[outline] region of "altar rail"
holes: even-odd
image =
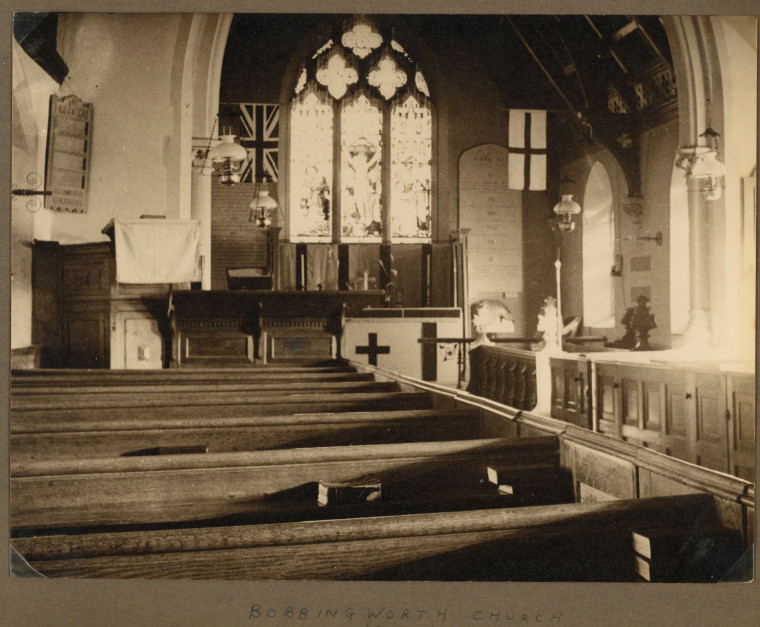
[[[530,351],[492,346],[480,346],[470,351],[470,360],[471,374],[468,392],[519,409],[532,409],[536,404],[536,355]]]

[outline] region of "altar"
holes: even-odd
[[[346,317],[357,314],[368,307],[379,308],[383,302],[383,290],[351,291],[285,291],[251,290],[215,291],[179,290],[171,293],[168,307],[171,333],[171,354],[170,367],[240,367],[284,363],[314,364],[342,357],[342,338]]]

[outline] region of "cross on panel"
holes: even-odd
[[[368,346],[356,346],[356,354],[364,354],[368,355],[369,363],[370,365],[377,366],[377,354],[390,354],[390,346],[378,346],[376,333],[368,333]]]

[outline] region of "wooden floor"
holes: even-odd
[[[578,504],[573,472],[562,465],[558,436],[496,437],[478,407],[451,406],[431,391],[412,391],[394,381],[380,381],[345,364],[309,368],[223,369],[160,371],[14,371],[11,398],[11,543],[43,577],[443,580],[464,581],[569,581],[716,580],[722,571],[720,558],[697,559],[698,548],[669,557],[669,569],[658,561],[663,546],[677,545],[685,522],[695,537],[718,542],[724,556],[740,553],[741,539],[720,525],[713,497],[705,493]]]

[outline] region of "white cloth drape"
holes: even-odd
[[[120,283],[176,283],[201,281],[201,270],[198,262],[199,255],[200,226],[198,220],[125,220],[114,222],[114,236],[116,263],[116,280]]]

